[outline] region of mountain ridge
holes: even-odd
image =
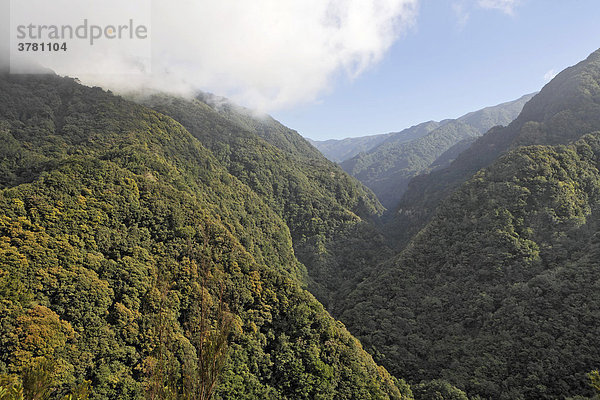
[[[441,378],[462,389],[470,396],[499,399],[556,399],[580,395],[592,397],[594,393],[587,384],[587,374],[596,368],[600,355],[593,341],[599,328],[600,300],[597,295],[598,243],[600,192],[600,53],[599,49],[583,61],[559,74],[526,104],[518,118],[506,127],[495,127],[478,139],[449,166],[413,180],[397,213],[406,219],[393,221],[386,228],[401,250],[397,255],[375,267],[348,297],[340,317],[348,326],[392,373],[404,375],[412,382]]]
[[[348,236],[348,231],[354,231],[359,225],[370,231],[368,225],[382,213],[383,209],[372,192],[346,173],[338,166],[323,157],[315,148],[304,142],[311,152],[297,152],[297,146],[288,146],[287,143],[305,141],[294,131],[285,129],[277,122],[274,132],[285,133],[288,137],[270,144],[267,139],[275,136],[269,132],[272,122],[263,118],[257,121],[260,125],[266,120],[268,125],[257,132],[246,122],[250,119],[243,111],[244,125],[237,123],[240,118],[224,119],[222,109],[215,109],[203,101],[204,95],[193,101],[161,95],[138,99],[142,103],[181,122],[199,141],[212,151],[229,172],[253,189],[289,226],[296,256],[307,267],[309,288],[318,299],[327,304],[330,290],[339,285],[339,279],[330,272],[336,238]]]
[[[435,162],[445,152],[456,144],[464,140],[480,136],[493,126],[509,122],[516,117],[525,103],[531,98],[532,93],[513,101],[482,109],[465,115],[454,120],[445,120],[439,123],[435,122],[421,124],[410,129],[418,129],[419,134],[415,136],[412,140],[406,141],[393,134],[388,137],[381,143],[366,153],[362,153],[341,163],[342,168],[373,190],[386,208],[393,210],[397,205],[405,191],[411,178],[432,169]]]
[[[433,123],[438,124],[438,127],[450,121],[459,120],[472,126],[481,131],[487,131],[491,126],[498,125],[505,125],[512,121],[520,110],[510,110],[511,106],[520,107],[522,103],[526,102],[533,94],[529,94],[523,96],[518,99],[483,108],[479,110],[468,113],[455,119],[447,119],[440,121],[427,121],[402,130],[402,131],[340,139],[316,140],[306,138],[309,142],[326,156],[329,160],[339,163],[352,158],[363,152],[367,153],[387,140],[393,140],[394,137],[401,138],[401,141],[409,141],[421,137],[417,134],[411,134],[411,130],[420,125]],[[494,114],[505,114],[502,116],[494,115]]]
[[[409,183],[408,189],[393,212],[393,221],[388,230],[401,244],[406,244],[410,237],[424,226],[434,212],[439,202],[480,169],[488,165],[501,154],[514,146],[540,143],[545,140],[550,144],[561,144],[575,139],[600,127],[598,99],[599,90],[597,86],[600,51],[596,51],[577,64],[562,71],[523,107],[523,112],[510,124],[505,128],[494,127],[464,151],[447,167],[417,177]],[[582,90],[578,97],[577,92],[578,86]]]
[[[0,134],[5,144],[0,149],[0,284],[0,312],[3,328],[0,332],[0,370],[13,376],[25,375],[29,368],[56,368],[51,383],[59,395],[67,394],[72,386],[90,380],[91,399],[144,399],[148,385],[183,387],[195,373],[191,366],[207,356],[195,332],[197,320],[207,319],[217,332],[228,335],[229,352],[213,398],[395,398],[410,398],[410,388],[373,362],[357,340],[325,311],[322,305],[303,287],[304,267],[296,259],[288,227],[261,197],[223,167],[215,156],[174,119],[104,91],[79,85],[74,80],[55,76],[1,76],[0,81]],[[155,362],[166,363],[167,377],[152,369]],[[224,330],[222,319],[230,321],[231,330]]]

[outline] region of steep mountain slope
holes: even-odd
[[[534,97],[536,93],[532,93],[523,96],[516,100],[489,107],[487,107],[477,111],[469,113],[457,119],[458,120],[473,127],[482,132],[485,132],[497,125],[506,126],[512,122],[521,112],[526,103]]]
[[[52,76],[0,77],[0,174],[0,371],[19,375],[42,359],[50,360],[56,370],[53,385],[62,393],[74,384],[90,378],[93,399],[141,399],[156,377],[156,362],[168,370],[167,381],[158,381],[159,389],[169,382],[180,387],[190,381],[194,363],[208,356],[204,346],[216,330],[228,335],[231,348],[215,398],[348,398],[399,398],[410,391],[373,362],[357,342],[300,284],[304,268],[295,259],[289,230],[279,216],[254,191],[234,177],[192,135],[173,119],[95,88],[86,88],[69,79]],[[208,318],[210,330],[198,337],[198,322]],[[231,331],[220,328],[224,319],[231,321]]]
[[[443,378],[470,394],[492,399],[560,399],[580,394],[591,395],[585,374],[599,366],[600,350],[595,343],[600,332],[599,258],[600,202],[600,132],[600,95],[600,52],[596,52],[583,62],[562,72],[525,106],[520,116],[508,128],[494,128],[454,161],[441,177],[455,179],[454,186],[473,168],[487,162],[492,164],[475,173],[452,194],[441,201],[433,217],[396,258],[382,264],[349,296],[342,319],[393,373],[409,377],[414,383],[424,379]],[[438,200],[448,192],[444,181],[422,193],[422,204],[436,195]],[[504,155],[494,161],[493,157],[504,151]]]
[[[477,137],[469,137],[471,138],[464,139],[448,149],[433,162],[429,167],[434,171],[438,169],[444,168],[451,164],[461,153],[465,151],[476,141]]]
[[[336,140],[317,141],[309,140],[315,147],[329,159],[335,162],[341,163],[354,157],[361,153],[366,153],[384,142],[392,138],[399,142],[405,142],[417,139],[428,133],[432,129],[439,126],[440,122],[430,121],[403,130],[403,131],[377,135],[374,135]]]
[[[222,100],[217,104],[213,100],[205,102],[206,95],[190,100],[163,95],[154,95],[137,99],[156,110],[172,117],[182,124],[214,154],[230,173],[252,188],[289,226],[296,256],[308,267],[310,291],[328,306],[332,296],[363,266],[363,262],[347,262],[341,263],[335,254],[344,241],[362,235],[372,237],[374,233],[367,222],[381,213],[382,207],[371,192],[322,155],[295,132],[284,127],[270,118],[253,116],[247,111]]]
[[[391,142],[382,144],[368,154],[362,154],[341,164],[343,168],[373,190],[383,205],[388,208],[393,208],[402,196],[411,178],[420,172],[426,171],[433,162],[447,150],[457,143],[465,139],[477,136],[481,133],[474,128],[459,121],[451,121],[433,130],[426,135],[418,139],[403,143]]]
[[[509,149],[520,145],[535,144],[565,144],[587,133],[600,129],[600,51],[596,51],[585,60],[561,72],[525,105],[520,115],[505,128],[493,128],[466,150],[448,167],[414,179],[397,207],[393,222],[389,227],[390,234],[395,236],[400,243],[406,243],[430,218],[440,201],[448,195],[480,169],[490,164],[501,154]]]
[[[415,130],[415,126],[402,131],[383,134],[348,138],[339,140],[333,139],[320,141],[307,139],[308,141],[329,159],[335,162],[341,163],[354,157],[361,153],[367,153],[382,143],[387,140],[394,141],[400,143],[417,139],[423,135],[423,131]],[[534,94],[528,94],[517,100],[489,107],[473,112],[467,114],[459,118],[459,121],[472,126],[480,132],[484,132],[496,125],[507,125],[514,120],[521,110],[523,106]],[[451,120],[445,120],[438,123],[431,121],[428,123],[437,123],[438,127]]]
[[[367,152],[345,161],[341,164],[343,169],[359,179],[363,183],[374,191],[383,205],[390,209],[394,209],[404,193],[411,178],[430,169],[437,158],[459,142],[482,135],[493,126],[510,123],[519,113],[523,106],[533,95],[526,95],[517,100],[486,108],[466,115],[456,120],[446,120],[432,126],[436,128],[408,142],[394,133],[381,144]]]
[[[285,152],[306,159],[324,160],[322,154],[312,146],[300,135],[296,131],[285,126],[268,115],[258,114],[253,111],[235,104],[225,98],[206,93],[200,93],[195,99],[207,105],[214,111],[236,125],[247,131],[254,133],[272,145]]]
[[[320,141],[306,139],[326,157],[330,160],[338,163],[351,158],[362,152],[366,152],[383,142],[390,134],[380,134],[353,138],[335,139]]]
[[[600,267],[598,232],[600,228],[600,132],[567,147],[525,147],[507,154],[489,168],[480,172],[442,205],[436,216],[397,259],[391,262],[375,277],[363,283],[348,302],[352,305],[342,318],[370,349],[385,355],[381,360],[395,373],[402,374],[415,381],[442,377],[471,394],[497,399],[555,399],[586,392],[586,373],[596,368],[600,360],[600,350],[595,344],[600,327],[600,279],[597,272]]]

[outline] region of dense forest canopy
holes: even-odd
[[[53,397],[66,393],[88,379],[93,399],[143,399],[158,378],[158,388],[168,383],[177,388],[187,384],[206,355],[206,344],[198,338],[198,320],[209,320],[207,333],[219,328],[219,319],[228,320],[228,353],[214,398],[373,398],[399,398],[410,395],[410,389],[376,365],[360,345],[302,286],[307,272],[295,258],[288,226],[258,194],[231,174],[195,137],[173,119],[95,88],[87,88],[70,79],[51,76],[0,77],[0,111],[2,143],[0,150],[0,272],[1,288],[0,372],[15,377],[49,360],[57,366],[52,376]],[[174,382],[163,383],[155,368],[156,361]]]
[[[548,399],[591,399],[600,396],[600,274],[600,51],[559,74],[535,96],[442,122],[430,122],[372,140],[344,143],[340,151],[352,151],[348,146],[375,146],[345,162],[344,167],[372,186],[379,198],[299,135],[268,116],[259,115],[206,92],[189,99],[161,93],[134,93],[125,98],[54,75],[0,77],[0,398],[103,399]],[[520,115],[505,127],[489,127],[516,115]]]
[[[290,230],[295,254],[308,269],[308,283],[310,291],[332,309],[336,297],[343,296],[341,287],[348,287],[347,280],[354,281],[366,261],[373,263],[372,255],[360,256],[355,260],[340,259],[339,254],[355,236],[368,238],[360,244],[366,254],[372,245],[370,238],[375,235],[372,223],[384,210],[372,192],[347,174],[339,167],[327,159],[295,132],[267,117],[252,115],[250,111],[203,93],[195,99],[189,100],[156,94],[150,96],[135,96],[138,101],[177,120],[219,159],[231,174],[247,185],[285,221]]]
[[[385,226],[390,238],[402,249],[399,255],[379,265],[348,297],[341,318],[377,358],[395,374],[414,382],[442,378],[473,396],[497,399],[551,399],[593,394],[587,374],[598,367],[600,360],[597,343],[600,326],[598,233],[600,136],[599,104],[600,56],[600,50],[579,64],[562,72],[525,106],[518,118],[506,128],[493,128],[465,151],[447,168],[413,180],[394,219]]]

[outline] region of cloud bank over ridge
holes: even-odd
[[[206,90],[227,96],[245,105],[264,111],[269,111],[312,101],[329,88],[334,77],[341,73],[352,79],[377,63],[400,35],[415,22],[419,0],[257,0],[253,1],[221,0],[217,2],[210,0],[153,0],[151,32],[153,60],[152,74],[124,76],[112,75],[78,76],[85,82],[115,89],[147,87],[179,92],[192,88]],[[124,62],[116,57],[105,62]]]

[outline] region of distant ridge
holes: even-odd
[[[409,181],[416,175],[444,166],[438,159],[448,150],[460,142],[464,144],[466,140],[478,137],[494,126],[508,124],[518,116],[526,102],[530,100],[534,94],[528,94],[518,99],[469,113],[457,119],[438,122],[432,121],[417,125],[400,132],[387,134],[378,145],[341,163],[342,168],[374,191],[383,205],[389,209],[395,208],[406,189]],[[447,157],[453,153],[446,153],[443,159],[446,164],[453,160]]]
[[[413,179],[391,223],[387,224],[388,239],[397,243],[400,253],[370,270],[370,274],[347,296],[340,319],[359,337],[366,347],[382,355],[376,358],[392,372],[418,382],[441,378],[465,391],[469,398],[502,399],[595,399],[598,393],[589,385],[589,373],[598,369],[600,354],[597,339],[600,328],[600,79],[600,49],[580,63],[561,72],[525,105],[518,118],[506,127],[495,127],[479,138],[447,167]]]

